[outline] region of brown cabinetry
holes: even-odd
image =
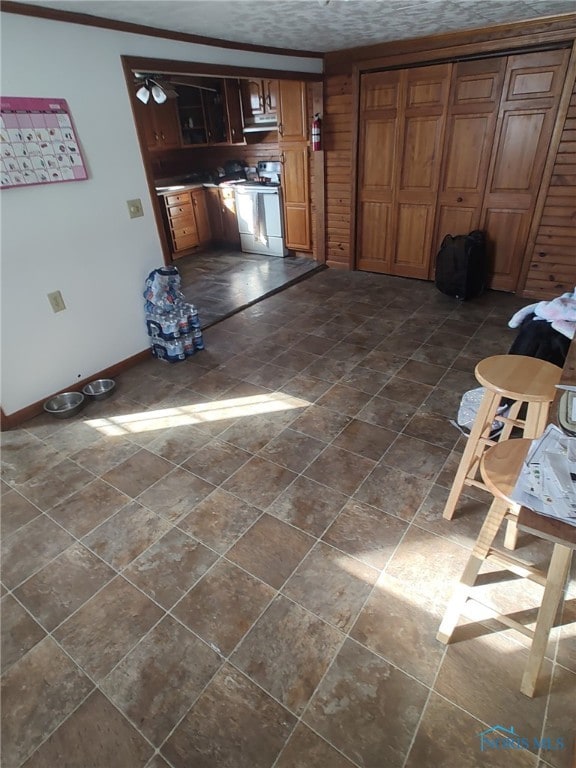
[[[212,237],[206,199],[206,191],[203,189],[196,189],[191,191],[191,199],[193,207],[199,243],[202,246],[207,244],[211,241]]]
[[[305,251],[311,250],[310,203],[309,196],[309,170],[308,123],[306,104],[306,86],[304,82],[296,81],[278,81],[278,141],[282,165],[282,186],[284,215],[285,243],[288,248]]]
[[[269,79],[249,79],[242,81],[241,87],[244,115],[247,120],[257,117],[261,120],[267,120],[274,121],[277,115],[278,81]]]
[[[203,146],[217,144],[245,144],[245,139],[242,131],[243,125],[239,81],[235,79],[222,79],[198,78],[198,84],[182,85],[177,86],[178,97],[177,104],[183,146]]]
[[[190,249],[208,244],[215,236],[212,232],[207,203],[206,194],[209,190],[202,188],[189,189],[175,194],[168,194],[164,196],[166,226],[170,239],[173,258],[178,258],[186,254]]]
[[[516,291],[531,222],[570,52],[559,50],[362,75],[361,82],[358,195],[357,264],[360,269],[410,277],[433,278],[435,255],[445,234],[463,234],[477,227],[486,231],[490,260],[491,288]]]
[[[179,119],[176,100],[169,99],[161,105],[151,100],[146,104],[135,98],[137,120],[141,128],[146,146],[150,150],[163,150],[181,147],[181,139],[179,127]]]
[[[237,221],[234,193],[233,189],[227,188],[214,188],[206,188],[206,200],[208,216],[212,238],[215,242],[236,247],[240,245],[240,238]]]

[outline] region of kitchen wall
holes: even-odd
[[[123,54],[281,70],[321,72],[322,60],[214,48],[10,14],[1,13],[2,94],[6,96],[58,97],[67,99],[89,171],[88,181],[2,190],[1,287],[2,410],[9,415],[56,392],[147,348],[141,292],[147,273],[163,263],[120,58]],[[60,289],[68,309],[54,315],[46,294]],[[145,217],[132,220],[128,217],[126,200],[141,197]]]

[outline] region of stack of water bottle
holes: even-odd
[[[194,354],[198,350],[205,349],[198,312],[193,305],[184,301],[183,295],[180,291],[180,276],[176,267],[170,266],[157,269],[150,273],[147,279],[144,293],[147,330],[151,340],[152,353],[154,357],[170,362],[178,362]]]

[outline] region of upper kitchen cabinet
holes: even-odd
[[[241,89],[244,114],[247,121],[256,119],[260,122],[266,121],[275,122],[277,117],[278,81],[267,79],[249,79],[242,81]]]
[[[278,129],[279,137],[282,142],[308,142],[308,126],[306,100],[306,87],[304,82],[298,81],[278,81]]]
[[[181,146],[178,111],[175,99],[169,99],[160,105],[151,99],[146,105],[136,98],[135,100],[137,120],[144,134],[146,146],[150,150],[163,150],[177,148]]]
[[[178,108],[183,146],[223,144],[244,144],[245,140],[242,131],[242,113],[240,100],[239,81],[235,79],[223,79],[197,78],[196,81],[190,80],[190,85],[179,82],[176,86],[178,94]]]

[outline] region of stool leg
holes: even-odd
[[[520,409],[522,405],[523,401],[519,400],[514,402],[510,407],[510,409],[507,418],[512,420],[517,419]],[[510,422],[504,422],[504,427],[498,438],[499,442],[509,439],[512,430],[514,425]]]
[[[555,544],[546,580],[546,584],[542,601],[538,614],[535,630],[526,667],[523,676],[520,689],[523,694],[530,697],[534,695],[537,680],[545,653],[549,635],[552,626],[562,597],[566,580],[570,566],[572,549],[559,544]]]
[[[470,434],[467,441],[443,514],[444,519],[451,520],[466,480],[476,473],[478,461],[484,450],[484,445],[479,441],[486,431],[489,433],[493,418],[499,402],[500,396],[487,390],[482,400]]]
[[[517,545],[518,536],[517,521],[514,519],[509,519],[507,523],[504,542],[504,548],[511,550],[515,550]]]
[[[485,519],[470,557],[452,597],[451,597],[437,635],[437,639],[444,644],[449,643],[454,630],[472,588],[475,584],[480,568],[490,550],[508,509],[508,504],[500,499],[494,499]]]
[[[546,429],[550,402],[541,403],[528,403],[526,418],[523,433],[523,437],[533,439],[540,437]]]

